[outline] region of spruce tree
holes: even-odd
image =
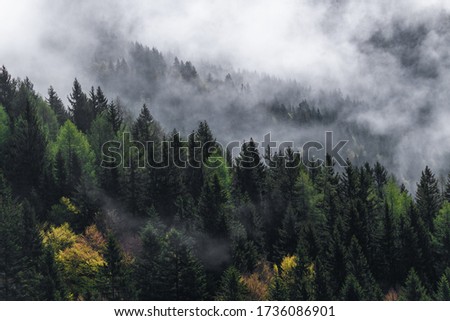
[[[379,300],[381,297],[381,291],[372,274],[370,270],[369,266],[360,246],[356,238],[353,237],[350,245],[347,251],[346,256],[346,269],[347,273],[356,279],[358,283],[362,288],[362,298],[366,300]]]
[[[13,132],[9,141],[6,158],[8,166],[5,174],[9,179],[13,186],[13,190],[19,194],[25,196],[29,195],[33,188],[37,189],[40,185],[41,180],[43,176],[47,147],[47,142],[46,137],[41,129],[41,125],[37,117],[35,108],[27,101],[24,112],[15,123]]]
[[[450,301],[450,284],[445,274],[444,273],[438,283],[437,290],[435,295],[435,299],[439,301]]]
[[[246,194],[250,197],[250,200],[256,204],[259,204],[262,198],[262,185],[264,177],[264,166],[256,144],[251,138],[250,141],[245,143],[242,145],[240,154],[236,161],[236,172],[237,186],[241,193]]]
[[[10,107],[15,94],[16,88],[16,81],[12,79],[11,75],[9,73],[5,67],[4,65],[0,70],[0,104],[4,106],[8,112],[9,114]]]
[[[161,255],[163,262],[161,273],[162,289],[163,298],[167,300],[201,300],[205,298],[206,292],[206,280],[203,268],[199,261],[194,255],[188,238],[174,228],[167,232],[164,238],[164,244]]]
[[[430,298],[425,287],[423,286],[421,281],[414,269],[411,269],[405,282],[405,284],[401,291],[400,296],[400,300],[407,301],[426,301],[430,299]]]
[[[242,280],[241,276],[239,272],[235,267],[231,266],[224,273],[220,281],[219,290],[218,288],[216,299],[222,301],[242,301],[246,299],[247,290]]]
[[[69,115],[63,103],[52,86],[50,86],[48,90],[48,98],[46,99],[49,105],[54,112],[57,118],[58,122],[58,123],[61,127],[69,118]]]
[[[105,297],[109,300],[127,300],[132,299],[131,296],[132,292],[130,276],[130,270],[125,260],[124,255],[120,246],[113,234],[109,232],[108,236],[106,248],[104,256],[106,263],[102,270],[103,275],[105,279],[104,292]]]
[[[355,301],[366,300],[366,299],[363,287],[360,285],[357,279],[354,275],[350,274],[346,277],[346,278],[341,290],[340,299],[346,301]]]
[[[158,232],[160,226],[148,223],[143,230],[141,234],[142,246],[141,252],[137,259],[137,264],[135,278],[137,282],[138,296],[140,300],[162,300],[167,299],[162,294],[162,284],[160,276],[164,268],[162,261],[161,253],[163,244],[162,243],[161,236]]]
[[[71,114],[74,123],[77,127],[80,130],[84,133],[87,133],[95,116],[94,109],[92,103],[88,99],[85,93],[83,93],[82,88],[78,80],[75,78],[73,85],[72,92],[68,98],[70,105],[69,110]]]
[[[421,176],[420,181],[417,186],[416,198],[417,208],[419,213],[430,232],[434,232],[434,220],[440,208],[441,204],[441,198],[437,180],[428,165],[423,172]]]

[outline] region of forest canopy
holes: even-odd
[[[191,62],[176,60],[168,67],[159,51],[135,43],[133,67],[123,60],[100,67],[102,82],[109,90],[104,92],[101,86],[91,87],[87,93],[78,80],[74,80],[67,106],[51,86],[45,98],[35,91],[29,79],[13,78],[4,66],[0,72],[0,299],[5,300],[449,300],[450,294],[450,175],[443,187],[429,166],[424,168],[414,192],[410,192],[379,161],[337,168],[329,157],[321,166],[285,166],[297,156],[290,149],[260,154],[250,136],[236,156],[220,149],[212,127],[203,119],[197,119],[198,126],[186,135],[165,130],[153,115],[153,107],[143,104],[135,116],[128,106],[161,90],[162,79],[169,71],[201,91],[205,83]],[[120,156],[131,161],[130,166],[100,166],[102,159],[101,146],[108,141],[120,141],[124,133],[130,133],[132,140],[150,142],[163,151],[173,145],[184,147],[161,155],[170,159],[166,168],[138,167],[141,158],[155,150],[135,148]],[[304,126],[313,123],[327,124],[334,114],[322,111],[311,102],[303,99],[294,104],[276,101],[263,105],[265,112],[278,121]],[[197,167],[176,167],[177,160],[194,158],[197,142],[208,145],[200,154]],[[126,88],[130,70],[139,71],[143,87]],[[213,86],[233,86],[238,91],[249,91],[250,85],[236,86],[229,74]],[[110,99],[105,93],[121,86],[127,97]],[[220,157],[222,166],[206,166]],[[251,153],[254,163],[245,162]]]

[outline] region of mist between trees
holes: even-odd
[[[267,166],[277,166],[272,157],[272,150],[278,150],[278,157],[284,157],[285,154],[290,156],[284,165],[290,168],[298,167],[302,165],[308,168],[324,166],[333,166],[337,163],[341,168],[348,165],[339,152],[349,141],[339,141],[333,148],[333,132],[325,132],[325,147],[318,141],[305,142],[301,150],[296,150],[293,142],[275,142],[271,140],[271,133],[266,134],[262,143],[256,142],[251,138],[249,143],[236,141],[230,142],[224,147],[219,141],[198,141],[194,132],[184,142],[180,137],[180,133],[174,133],[171,141],[150,141],[144,142],[131,139],[131,132],[122,132],[123,141],[109,141],[104,143],[101,148],[102,161],[99,166],[110,169],[119,167],[130,168],[135,157],[138,168],[152,167],[153,169],[166,168],[170,165],[181,168],[191,167],[196,168],[206,167],[211,168],[219,168],[223,166],[231,169],[233,165],[233,155],[242,150],[241,159],[241,164],[248,164],[245,168],[251,169],[258,166],[259,155],[261,151],[266,154],[263,163]],[[318,152],[324,151],[322,158],[317,157]],[[172,153],[173,164],[168,164]],[[330,157],[330,161],[325,162],[326,157]]]
[[[46,100],[36,92],[30,80],[13,79],[3,66],[0,75],[0,217],[0,298],[6,300],[268,300],[448,300],[450,291],[450,181],[441,186],[429,166],[423,169],[414,195],[378,162],[355,165],[348,161],[345,168],[335,170],[331,156],[320,166],[286,166],[296,157],[292,149],[261,154],[251,140],[242,144],[238,155],[214,155],[220,148],[202,150],[200,167],[175,167],[178,148],[173,148],[160,156],[170,159],[165,168],[139,167],[139,149],[129,149],[134,154],[129,167],[102,168],[101,146],[107,141],[119,140],[126,131],[134,141],[168,142],[175,146],[180,143],[178,131],[168,134],[153,116],[150,109],[144,104],[136,118],[119,99],[108,100],[100,87],[92,88],[86,95],[77,79],[73,83],[68,110],[51,86]],[[187,141],[200,141],[202,146],[215,142],[214,129],[205,121],[200,121]],[[221,157],[221,166],[204,166]],[[187,151],[186,158],[196,156]]]

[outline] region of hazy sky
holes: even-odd
[[[260,0],[234,1],[195,0],[187,1],[161,0],[140,1],[102,0],[98,1],[0,0],[2,19],[0,30],[0,59],[15,75],[30,76],[40,89],[44,89],[49,83],[57,84],[80,73],[77,64],[91,54],[99,39],[98,28],[103,28],[129,41],[137,40],[165,51],[171,51],[191,60],[205,59],[214,62],[229,62],[235,67],[256,70],[286,77],[304,79],[314,86],[325,83],[346,89],[349,78],[354,79],[360,71],[362,61],[356,44],[369,36],[373,29],[388,24],[393,16],[401,16],[419,20],[423,13],[450,7],[450,2],[433,0],[363,1],[303,0],[268,1]]]

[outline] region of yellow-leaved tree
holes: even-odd
[[[61,271],[65,285],[69,293],[69,298],[76,300],[91,299],[99,298],[99,293],[97,285],[100,269],[106,264],[102,253],[105,249],[106,243],[103,236],[94,225],[87,227],[84,234],[75,234],[67,222],[57,227],[53,226],[47,231],[43,233],[43,238],[44,244],[48,246],[53,250],[57,264]]]

